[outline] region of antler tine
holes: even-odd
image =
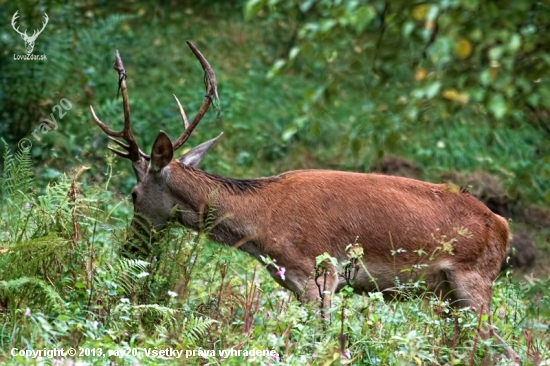
[[[174,97],[176,101],[177,102],[181,117],[182,117],[182,121],[184,125],[184,130],[187,130],[189,126],[189,124],[184,110],[175,94],[173,94]]]
[[[117,144],[122,147],[126,149],[129,149],[130,147],[131,146],[111,136],[108,136],[109,139]]]
[[[117,149],[110,147],[107,148],[112,151],[114,153],[120,156],[121,157],[130,159],[128,158],[130,158],[128,153],[127,152],[123,152]]]
[[[201,120],[211,104],[213,100],[219,101],[217,89],[217,81],[213,70],[205,58],[198,49],[194,46],[192,42],[188,41],[186,42],[201,64],[205,74],[204,79],[206,90],[205,98],[199,110],[191,123],[173,144],[173,149],[175,150],[182,146],[188,139],[195,128]],[[180,112],[184,109],[180,107]],[[218,110],[218,116],[219,114],[219,108]]]
[[[130,145],[123,142],[111,136],[108,136],[109,139],[127,150],[130,148]],[[151,156],[145,153],[140,149],[139,148],[140,155],[144,158],[149,161]],[[111,150],[113,150],[112,148]],[[127,157],[126,155],[125,157]]]
[[[124,137],[122,131],[117,132],[112,130],[100,120],[99,119],[95,113],[93,108],[90,104],[90,110],[93,118],[96,123],[108,136],[117,137]]]

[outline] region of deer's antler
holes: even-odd
[[[126,73],[118,50],[117,49],[115,57],[114,69],[119,73],[119,87],[121,91],[123,101],[124,119],[124,128],[120,131],[113,131],[98,118],[95,113],[92,106],[89,106],[94,120],[98,125],[109,137],[109,138],[128,151],[125,152],[109,147],[110,150],[120,156],[131,160],[138,180],[138,182],[146,170],[146,160],[150,159],[149,155],[145,154],[140,150],[131,128],[130,110],[126,82]],[[127,142],[127,144],[115,138],[115,137],[122,138]]]
[[[126,75],[120,55],[117,49],[115,59],[114,68],[118,71],[119,77],[119,87],[122,94],[124,114],[124,128],[120,131],[116,131],[112,130],[97,117],[92,106],[89,106],[94,120],[101,129],[107,134],[109,138],[126,151],[121,151],[110,146],[109,149],[120,156],[131,160],[138,180],[140,181],[147,168],[146,161],[150,161],[150,156],[141,151],[131,129],[130,112],[126,82]],[[176,140],[172,145],[174,151],[183,145],[188,139],[195,128],[201,120],[211,104],[213,100],[218,101],[217,84],[215,74],[208,62],[196,47],[189,40],[187,43],[201,64],[205,73],[204,78],[206,89],[205,99],[190,125],[187,119],[184,110],[176,96],[174,95],[181,115],[184,126],[184,131]],[[117,139],[118,138],[124,139],[126,143]]]
[[[179,136],[173,144],[172,143],[174,151],[183,145],[188,139],[195,128],[201,120],[211,104],[213,100],[219,101],[216,78],[213,70],[205,58],[198,49],[194,46],[192,42],[188,41],[186,42],[201,64],[205,74],[204,79],[206,90],[205,98],[199,110],[190,125],[188,124],[187,119],[179,101],[176,99],[185,128],[184,132]],[[219,108],[218,110],[218,116],[219,114]]]

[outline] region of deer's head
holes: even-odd
[[[217,84],[214,72],[205,58],[190,41],[186,42],[200,62],[205,73],[204,79],[206,88],[206,94],[203,102],[195,118],[189,124],[181,104],[175,96],[184,126],[184,131],[173,143],[163,131],[159,132],[149,155],[140,150],[131,128],[128,94],[125,81],[126,75],[120,56],[117,50],[114,68],[119,72],[119,85],[122,93],[124,114],[124,126],[122,131],[113,131],[98,119],[92,107],[90,105],[91,112],[94,120],[110,139],[127,151],[123,151],[109,147],[111,151],[124,158],[131,160],[137,182],[132,191],[132,196],[134,208],[134,217],[132,225],[136,230],[144,226],[153,227],[159,229],[166,225],[175,207],[182,204],[167,186],[167,179],[170,174],[170,170],[168,166],[173,160],[174,152],[185,143],[212,103],[213,99],[217,99]],[[221,135],[195,147],[186,152],[177,162],[186,166],[194,167],[201,161],[205,154]],[[121,141],[117,138],[123,138],[126,142]]]
[[[44,15],[44,20],[42,28],[39,30],[34,30],[31,36],[27,35],[27,30],[20,33],[18,25],[16,28],[16,20],[18,17],[18,11],[16,11],[12,18],[12,22],[11,23],[13,28],[23,39],[25,43],[27,54],[31,54],[34,48],[34,45],[37,38],[45,28],[47,24],[49,19],[46,13]]]

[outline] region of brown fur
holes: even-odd
[[[239,247],[259,260],[261,255],[275,259],[277,264],[286,268],[286,281],[282,281],[271,267],[270,272],[278,282],[306,299],[312,300],[318,298],[318,291],[312,282],[315,258],[325,252],[343,261],[346,257],[345,246],[356,241],[364,248],[363,261],[367,269],[377,280],[374,284],[363,272],[356,283],[356,291],[360,292],[393,287],[396,275],[406,282],[410,274],[399,271],[420,263],[427,263],[428,267],[423,274],[427,278],[437,278],[442,271],[450,281],[453,294],[446,294],[466,305],[489,307],[492,284],[499,272],[501,262],[505,255],[509,233],[507,221],[494,214],[482,203],[471,195],[442,185],[427,183],[411,179],[379,175],[319,170],[292,171],[275,177],[246,181],[238,181],[210,175],[199,170],[172,162],[169,167],[167,186],[180,202],[180,209],[190,208],[194,215],[182,215],[180,219],[184,225],[199,229],[199,212],[206,212],[207,205],[215,205],[215,213],[221,222],[211,230],[210,236],[216,241],[230,245],[243,244]],[[444,242],[453,242],[447,251],[438,250]],[[330,287],[333,292],[337,289],[339,281],[336,277]],[[392,256],[392,251],[400,248],[406,251]],[[426,254],[420,257],[414,250],[423,249]],[[434,253],[439,253],[430,262],[429,257]],[[215,202],[210,198],[216,190]]]

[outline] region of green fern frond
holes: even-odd
[[[193,344],[205,337],[206,337],[208,329],[211,325],[218,322],[213,319],[205,317],[195,317],[193,314],[190,318],[186,319],[183,332],[188,342]]]
[[[137,249],[143,252],[144,255],[148,255],[151,243],[151,225],[147,217],[139,213],[134,213],[134,218],[131,225],[128,229],[130,239],[128,244],[133,247],[133,250]]]
[[[210,232],[214,228],[216,224],[216,216],[215,214],[217,209],[219,194],[219,190],[215,188],[208,196],[208,209],[206,217],[205,224],[204,228],[206,232]]]
[[[6,141],[2,138],[0,140],[4,144],[3,163],[4,163],[3,176],[5,176],[7,172],[11,170],[14,162],[14,159],[9,148],[9,146]],[[4,194],[4,181],[2,178],[2,194]]]
[[[130,313],[140,317],[146,314],[149,314],[153,316],[161,319],[163,323],[167,322],[172,323],[174,320],[174,315],[176,314],[177,310],[156,304],[150,304],[130,305],[123,303],[116,306],[113,310],[113,315],[119,315],[126,316],[130,311]]]
[[[2,193],[3,197],[18,202],[32,192],[32,186],[34,175],[32,169],[32,162],[30,154],[30,147],[28,147],[18,151],[14,154],[11,153],[6,142],[2,139],[5,149],[4,156],[4,174],[2,180]]]
[[[149,265],[149,263],[145,261],[136,259],[120,259],[118,263],[117,269],[121,275],[122,274],[137,275],[142,272],[146,271]]]
[[[2,209],[0,215],[4,224],[9,223],[5,228],[9,234],[10,242],[18,241],[25,231],[31,214],[30,209],[34,199],[32,196],[32,188],[34,177],[32,169],[32,162],[30,156],[30,148],[26,148],[13,154],[8,147],[7,143],[2,139],[4,146],[4,168],[3,175],[0,181]]]
[[[30,301],[35,301],[40,298],[40,291],[44,296],[46,301],[49,306],[60,305],[63,303],[62,299],[54,287],[48,284],[44,281],[37,278],[29,277],[20,277],[20,278],[8,281],[0,281],[0,294],[4,297],[20,300],[24,298]]]
[[[124,258],[119,260],[116,266],[112,269],[114,273],[114,282],[119,286],[123,288],[126,293],[131,293],[136,284],[136,280],[143,274],[147,273],[150,263],[145,261],[136,259],[128,259]]]
[[[42,268],[49,267],[53,263],[59,264],[63,263],[70,250],[70,243],[67,239],[60,237],[55,233],[51,232],[45,236],[28,240],[11,245],[8,250],[4,255],[8,257],[6,266],[1,273],[3,278],[13,278],[22,275],[34,274]]]
[[[168,307],[157,305],[159,304],[144,304],[140,305],[135,305],[131,307],[141,315],[149,312],[161,317],[166,320],[170,319],[176,312],[176,310]]]

